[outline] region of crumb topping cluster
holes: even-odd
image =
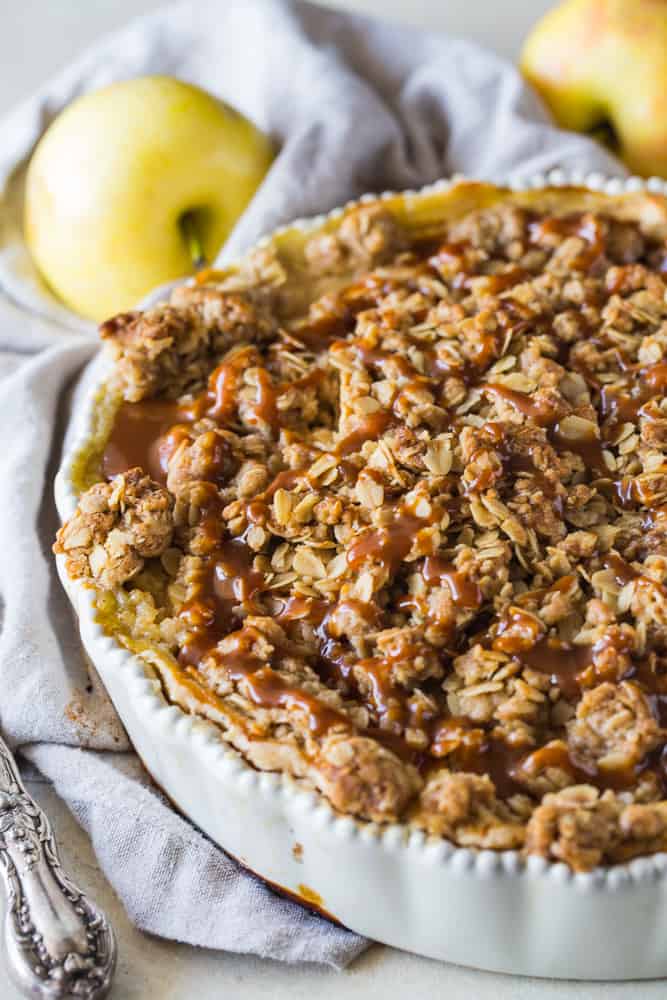
[[[155,665],[170,700],[212,719],[252,764],[310,781],[342,812],[381,822],[403,819],[463,846],[522,849],[583,869],[667,848],[667,482],[667,246],[640,221],[588,210],[555,215],[503,201],[428,232],[413,233],[377,202],[347,213],[338,229],[310,238],[299,266],[273,249],[254,254],[239,273],[215,275],[175,291],[169,304],[114,318],[100,332],[116,357],[121,403],[104,455],[101,475],[57,537],[71,576],[90,580],[113,596],[126,638],[149,638],[164,654]]]

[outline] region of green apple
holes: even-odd
[[[644,175],[667,175],[667,0],[567,0],[547,13],[526,41],[520,62],[524,75],[542,96],[558,123],[564,128],[611,135],[613,148],[634,172]]]
[[[37,145],[27,171],[25,195],[25,239],[39,269],[52,290],[73,310],[96,321],[132,307],[153,287],[193,272],[191,245],[194,233],[206,259],[212,260],[268,170],[273,154],[270,141],[240,114],[201,89],[169,77],[154,76],[127,80],[78,98],[55,119]]]

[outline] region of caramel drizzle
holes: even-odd
[[[588,246],[569,264],[573,270],[588,272],[604,257],[605,246],[603,229],[598,219],[592,213],[572,213],[561,217],[548,217],[532,223],[528,226],[530,240],[535,243],[541,243],[546,236],[555,236],[559,238],[576,236],[584,240]]]
[[[409,553],[418,532],[429,525],[435,523],[436,518],[433,514],[427,518],[422,518],[401,506],[395,512],[393,523],[374,529],[366,529],[352,544],[348,549],[347,558],[348,565],[353,569],[358,568],[368,561],[376,562],[390,574],[395,573],[401,563]]]
[[[259,707],[265,709],[283,708],[288,712],[302,712],[307,719],[310,731],[316,736],[321,736],[334,727],[348,732],[352,727],[347,717],[315,696],[292,684],[268,664],[253,655],[248,649],[253,637],[250,629],[250,635],[243,631],[227,636],[227,645],[236,647],[223,655],[219,650],[212,650],[211,658],[229,680],[239,684],[246,696]]]
[[[182,661],[192,665],[198,664],[232,628],[237,616],[237,609],[253,612],[257,610],[253,599],[264,591],[266,583],[264,576],[253,569],[254,553],[244,542],[235,539],[222,542],[212,553],[205,558],[202,574],[195,587],[195,595],[183,605],[177,617],[189,627],[189,635],[181,650],[180,657]],[[216,517],[216,528],[221,522]]]
[[[182,664],[193,667],[209,656],[231,681],[241,683],[244,693],[258,706],[264,708],[283,708],[289,711],[299,711],[305,714],[311,731],[320,736],[333,727],[350,729],[351,725],[346,716],[315,696],[290,683],[268,664],[252,655],[249,649],[252,633],[231,632],[241,613],[261,612],[253,600],[267,588],[264,575],[253,568],[254,552],[240,540],[229,540],[207,558],[204,575],[200,583],[197,595],[185,604],[178,617],[189,629],[188,639],[182,645],[179,658]],[[310,616],[317,618],[320,612],[311,604],[298,605],[304,599],[292,598],[278,618],[293,620]],[[217,647],[222,638],[226,641],[227,650],[223,655]]]
[[[529,394],[511,389],[506,386],[488,383],[483,388],[484,392],[493,396],[497,396],[505,400],[517,410],[530,419],[538,426],[548,428],[554,427],[562,413],[547,400],[534,400]]]
[[[397,421],[390,412],[381,409],[370,414],[356,425],[336,446],[334,453],[337,457],[345,457],[351,454],[358,452],[367,441],[379,439],[391,426],[395,425]]]
[[[407,759],[418,761],[400,736],[406,725],[415,723],[429,733],[430,755],[437,758],[453,752],[454,766],[491,775],[500,795],[507,796],[522,788],[521,770],[536,764],[565,767],[579,780],[624,782],[629,776],[606,777],[582,771],[562,747],[544,747],[533,753],[495,740],[469,720],[450,719],[440,698],[438,711],[416,719],[405,690],[392,681],[393,662],[387,656],[356,660],[329,630],[335,609],[322,600],[292,596],[285,601],[275,617],[287,626],[301,622],[315,628],[320,639],[321,674],[358,689],[381,728],[372,732]],[[265,587],[264,576],[253,569],[254,553],[239,540],[220,542],[220,516],[213,502],[208,519],[215,550],[211,553],[199,593],[180,612],[191,633],[180,654],[184,664],[195,664],[212,654],[257,705],[305,712],[312,732],[319,735],[333,726],[351,727],[345,716],[287,682],[271,666],[249,655],[242,642],[223,658],[215,648],[220,639],[228,636],[240,612],[252,612]],[[160,482],[165,482],[169,458],[187,436],[187,425],[205,416],[223,425],[235,419],[238,393],[245,368],[260,356],[253,347],[238,352],[212,372],[206,390],[186,406],[160,400],[120,406],[103,459],[103,473],[108,477],[139,464]],[[404,357],[371,348],[361,340],[349,340],[363,364],[383,371],[389,365],[411,384],[440,384],[453,375],[474,386],[499,355],[508,332],[525,329],[535,319],[517,303],[504,299],[498,310],[498,331],[484,336],[474,356],[462,365],[452,365],[419,340],[416,344],[425,362],[421,373]],[[597,648],[567,645],[542,633],[520,637],[520,609],[513,608],[514,622],[497,627],[495,642],[527,666],[549,675],[567,697],[575,697]],[[380,296],[407,283],[390,284],[375,276],[343,290],[337,315],[310,318],[293,326],[288,335],[316,353],[353,332],[358,312],[376,306]],[[391,525],[365,531],[348,553],[349,564],[356,569],[369,558],[394,573],[408,554],[418,531],[431,522],[402,509]],[[589,468],[606,472],[600,440],[571,441],[563,436],[558,424],[563,415],[549,404],[497,384],[482,387],[487,394],[500,396],[545,430],[555,448],[580,454]],[[602,420],[607,421],[607,435],[622,420],[636,420],[644,404],[667,388],[667,362],[637,370],[642,383],[638,392],[626,395],[617,387],[598,387]],[[605,251],[600,228],[594,217],[578,215],[562,219],[547,219],[529,226],[530,237],[539,240],[549,233],[581,236],[588,245],[573,266],[584,270],[592,268]],[[457,608],[478,611],[484,600],[479,587],[439,556],[428,556],[421,566],[426,582],[446,585]],[[312,373],[298,383],[275,384],[268,370],[257,364],[256,398],[248,404],[250,411],[276,435],[281,428],[278,400],[281,392],[322,376]],[[381,410],[364,419],[339,442],[333,454],[340,458],[350,455],[398,422],[392,411]],[[473,275],[461,269],[453,281],[454,288],[468,289],[475,277],[484,277],[489,294],[499,294],[530,276],[517,267],[497,275]],[[248,509],[249,520],[260,521],[277,488],[291,488],[308,469],[282,471]],[[645,663],[633,664],[631,675],[658,701],[667,695],[667,686]],[[607,562],[620,583],[635,579],[642,585],[661,587],[612,555]],[[541,482],[548,496],[555,496],[552,484],[520,455],[505,456],[511,472],[527,471]],[[468,245],[442,245],[429,264],[462,261]],[[381,612],[374,604],[368,613],[373,622]],[[619,493],[632,488],[615,484]]]
[[[218,365],[209,377],[206,389],[189,402],[181,404],[165,400],[147,400],[137,403],[123,402],[115,414],[113,426],[102,457],[102,474],[107,478],[137,466],[143,468],[159,483],[166,484],[168,462],[181,442],[188,439],[188,426],[204,418],[212,419],[221,427],[235,420],[243,372],[256,355],[255,348],[244,348],[235,353],[231,359]],[[275,437],[283,426],[278,404],[281,395],[288,391],[317,385],[325,375],[322,369],[315,369],[295,381],[275,384],[266,368],[257,367],[255,399],[248,401],[247,406],[255,421],[267,425]]]
[[[603,386],[599,389],[601,418],[606,422],[605,434],[608,439],[613,437],[623,422],[636,422],[646,404],[653,399],[663,395],[667,385],[667,362],[660,362],[650,366],[626,366],[625,382],[620,386]]]
[[[135,467],[140,467],[146,470],[154,480],[164,485],[166,481],[168,459],[175,449],[177,429],[185,417],[179,405],[171,401],[149,400],[138,403],[123,402],[115,414],[113,427],[102,457],[102,474],[106,479]]]
[[[210,375],[205,390],[185,404],[156,400],[120,404],[102,459],[102,473],[107,478],[136,466],[144,468],[160,483],[165,484],[168,461],[180,442],[187,437],[187,426],[205,417],[225,426],[236,419],[238,394],[246,367],[256,367],[256,399],[245,404],[258,422],[267,425],[275,437],[283,426],[277,401],[284,392],[316,383],[324,374],[320,368],[293,382],[276,384],[261,363],[261,357],[255,346],[247,345],[219,364]],[[484,334],[472,357],[460,366],[438,356],[435,349],[415,340],[415,347],[422,353],[426,370],[423,375],[406,359],[392,353],[372,350],[362,338],[343,341],[354,346],[364,364],[381,367],[388,363],[398,366],[408,383],[440,386],[447,377],[456,376],[469,385],[476,384],[486,370],[498,357],[508,329],[515,320],[516,307],[508,301],[498,312],[499,327],[496,332]],[[340,311],[333,316],[309,319],[290,332],[290,336],[317,349],[325,349],[342,336],[349,337],[359,312],[374,306],[382,295],[405,284],[371,276],[340,292]],[[333,452],[338,457],[346,457],[399,422],[392,412],[380,410],[366,418],[350,431]]]
[[[456,606],[466,609],[478,609],[483,601],[482,591],[477,583],[455,568],[452,564],[437,556],[427,556],[424,561],[422,573],[426,582],[430,584],[445,584],[449,589],[452,600]]]
[[[570,775],[574,784],[592,784],[601,791],[611,789],[619,791],[632,787],[643,772],[654,764],[649,756],[634,766],[625,769],[601,770],[591,763],[575,759],[565,743],[558,742],[553,745],[547,745],[521,756],[513,763],[512,778],[520,783],[523,776],[529,776],[537,771],[541,772],[549,768],[557,768]]]
[[[663,597],[667,598],[667,588],[661,583],[648,576],[642,574],[619,556],[617,553],[611,553],[605,561],[605,568],[611,569],[614,574],[615,580],[618,586],[622,587],[631,582],[635,582],[638,587],[657,590]]]
[[[588,468],[593,469],[602,475],[609,474],[604,458],[602,443],[600,439],[593,435],[589,437],[571,438],[563,434],[559,423],[564,415],[563,411],[552,406],[548,401],[534,400],[529,394],[513,390],[501,385],[487,384],[483,390],[492,395],[496,395],[506,400],[511,405],[538,425],[546,430],[548,439],[557,451],[568,451],[581,457]]]

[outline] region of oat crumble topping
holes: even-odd
[[[381,822],[404,820],[460,845],[495,849],[520,848],[583,870],[667,848],[667,528],[667,208],[658,208],[658,223],[612,207],[561,211],[506,199],[418,232],[376,202],[348,212],[338,229],[310,237],[297,264],[275,248],[256,253],[239,272],[215,274],[173,293],[171,303],[111,319],[100,332],[114,354],[123,397],[103,458],[100,481],[81,497],[78,511],[60,531],[54,550],[66,554],[68,572],[115,594],[127,616],[127,636],[146,636],[167,653],[171,668],[156,666],[169,699],[214,721],[252,764],[310,781],[342,812]]]

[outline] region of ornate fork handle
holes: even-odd
[[[96,1000],[106,995],[110,987],[115,964],[116,948],[114,934],[104,913],[95,907],[63,872],[50,824],[44,812],[24,789],[15,761],[4,741],[0,737],[0,868],[8,895],[4,937],[10,972],[18,985],[28,996],[55,999],[70,996]]]

